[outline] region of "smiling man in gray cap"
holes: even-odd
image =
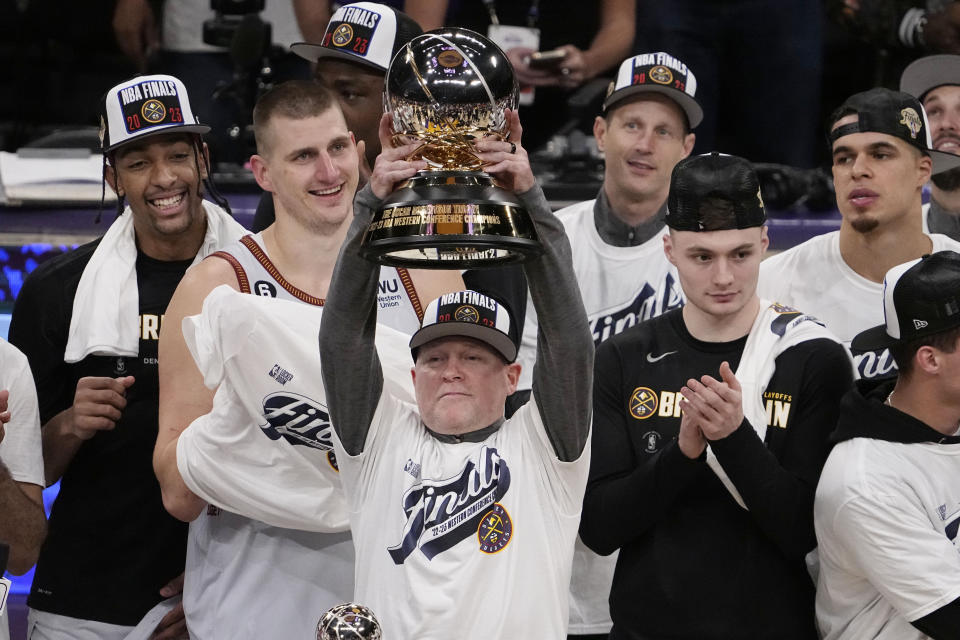
[[[900,90],[913,96],[922,102],[928,117],[933,148],[939,151],[960,155],[960,55],[950,55],[944,54],[924,57],[913,62],[904,71],[901,77]],[[931,200],[924,207],[924,231],[946,234],[956,240],[960,240],[960,168],[933,175],[931,179]]]

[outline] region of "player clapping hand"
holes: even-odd
[[[700,381],[691,378],[681,390],[683,396],[682,405],[683,413],[695,422],[706,439],[711,441],[725,438],[735,431],[743,421],[744,417],[742,404],[741,387],[728,362],[724,361],[719,370],[722,382],[708,375],[703,375]]]

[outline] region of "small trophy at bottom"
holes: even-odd
[[[382,640],[381,626],[371,610],[365,606],[354,603],[343,603],[334,606],[324,613],[319,621],[317,629],[317,640]]]

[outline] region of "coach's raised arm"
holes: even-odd
[[[425,167],[423,162],[405,160],[417,145],[391,147],[389,115],[380,122],[381,152],[369,183],[355,201],[355,218],[342,249],[325,306],[320,333],[321,361],[343,485],[349,502],[358,560],[356,600],[370,606],[383,622],[385,636],[407,638],[565,637],[567,620],[567,594],[574,543],[587,472],[593,342],[572,269],[569,244],[533,176],[525,150],[520,145],[521,128],[516,112],[509,112],[511,134],[505,141],[487,137],[476,143],[476,152],[499,183],[519,196],[533,221],[545,252],[523,265],[540,321],[532,401],[504,420],[504,400],[515,390],[521,367],[515,361],[519,339],[508,310],[496,300],[475,291],[451,292],[428,304],[420,330],[411,339],[416,407],[395,398],[383,376],[374,343],[378,266],[359,257],[360,239],[378,204],[401,182]],[[501,594],[495,606],[476,607],[468,593]],[[519,575],[539,576],[536,583],[520,592],[509,588]],[[423,581],[424,590],[409,588]]]

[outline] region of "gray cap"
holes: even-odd
[[[922,101],[926,93],[940,86],[949,85],[960,85],[960,55],[941,54],[924,57],[916,60],[906,67],[901,76],[900,85],[900,91],[907,93]]]

